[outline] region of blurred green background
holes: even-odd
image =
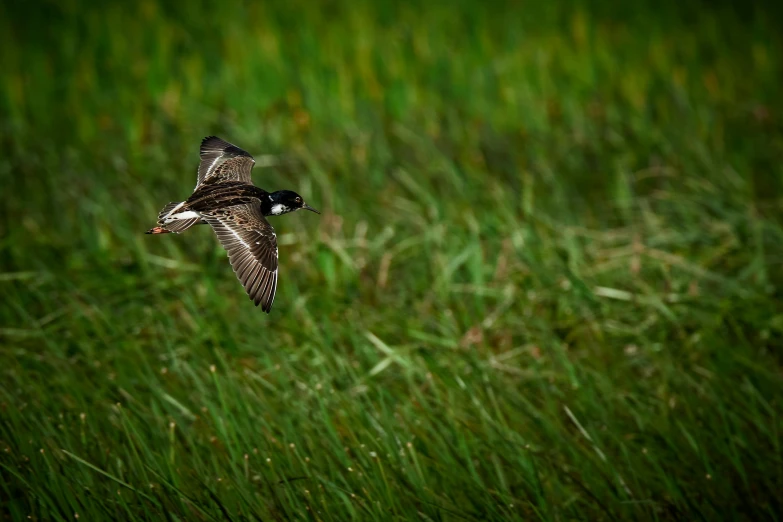
[[[780,6],[748,2],[361,2],[95,2],[60,0],[0,4],[0,187],[0,512],[8,520],[362,520],[780,519],[783,308],[783,42]],[[162,237],[144,235],[165,203],[186,198],[195,182],[199,141],[215,133],[255,155],[254,182],[267,190],[293,189],[324,214],[299,213],[272,220],[280,242],[280,283],[271,316],[251,305],[208,226]]]

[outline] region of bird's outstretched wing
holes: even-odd
[[[197,189],[204,183],[211,183],[230,180],[251,183],[251,171],[255,163],[254,158],[247,152],[215,136],[210,136],[203,139],[200,148],[200,155],[201,159],[198,171]]]
[[[249,296],[256,306],[260,304],[265,312],[269,313],[275,296],[278,276],[278,249],[274,229],[262,215],[259,203],[232,206],[200,214],[211,225],[222,245],[226,250],[233,269]]]

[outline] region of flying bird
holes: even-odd
[[[169,203],[159,212],[157,226],[147,231],[147,234],[181,233],[197,224],[209,224],[227,253],[233,269],[252,301],[268,314],[275,297],[278,277],[278,249],[275,231],[265,216],[276,216],[303,209],[321,214],[317,210],[307,205],[299,194],[289,190],[283,190],[270,193],[253,185],[250,173],[256,161],[249,153],[215,136],[210,136],[203,139],[201,144],[197,183],[192,195],[186,201]]]

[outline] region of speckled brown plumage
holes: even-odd
[[[228,253],[230,263],[249,296],[257,306],[261,305],[263,310],[268,312],[274,299],[277,285],[278,261],[278,253],[276,235],[272,227],[260,212],[257,205],[249,204],[241,204],[201,213],[202,216],[212,227],[221,243]]]

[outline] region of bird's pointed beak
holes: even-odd
[[[314,208],[306,204],[303,204],[302,208],[313,212],[317,214],[320,214],[320,212]]]

